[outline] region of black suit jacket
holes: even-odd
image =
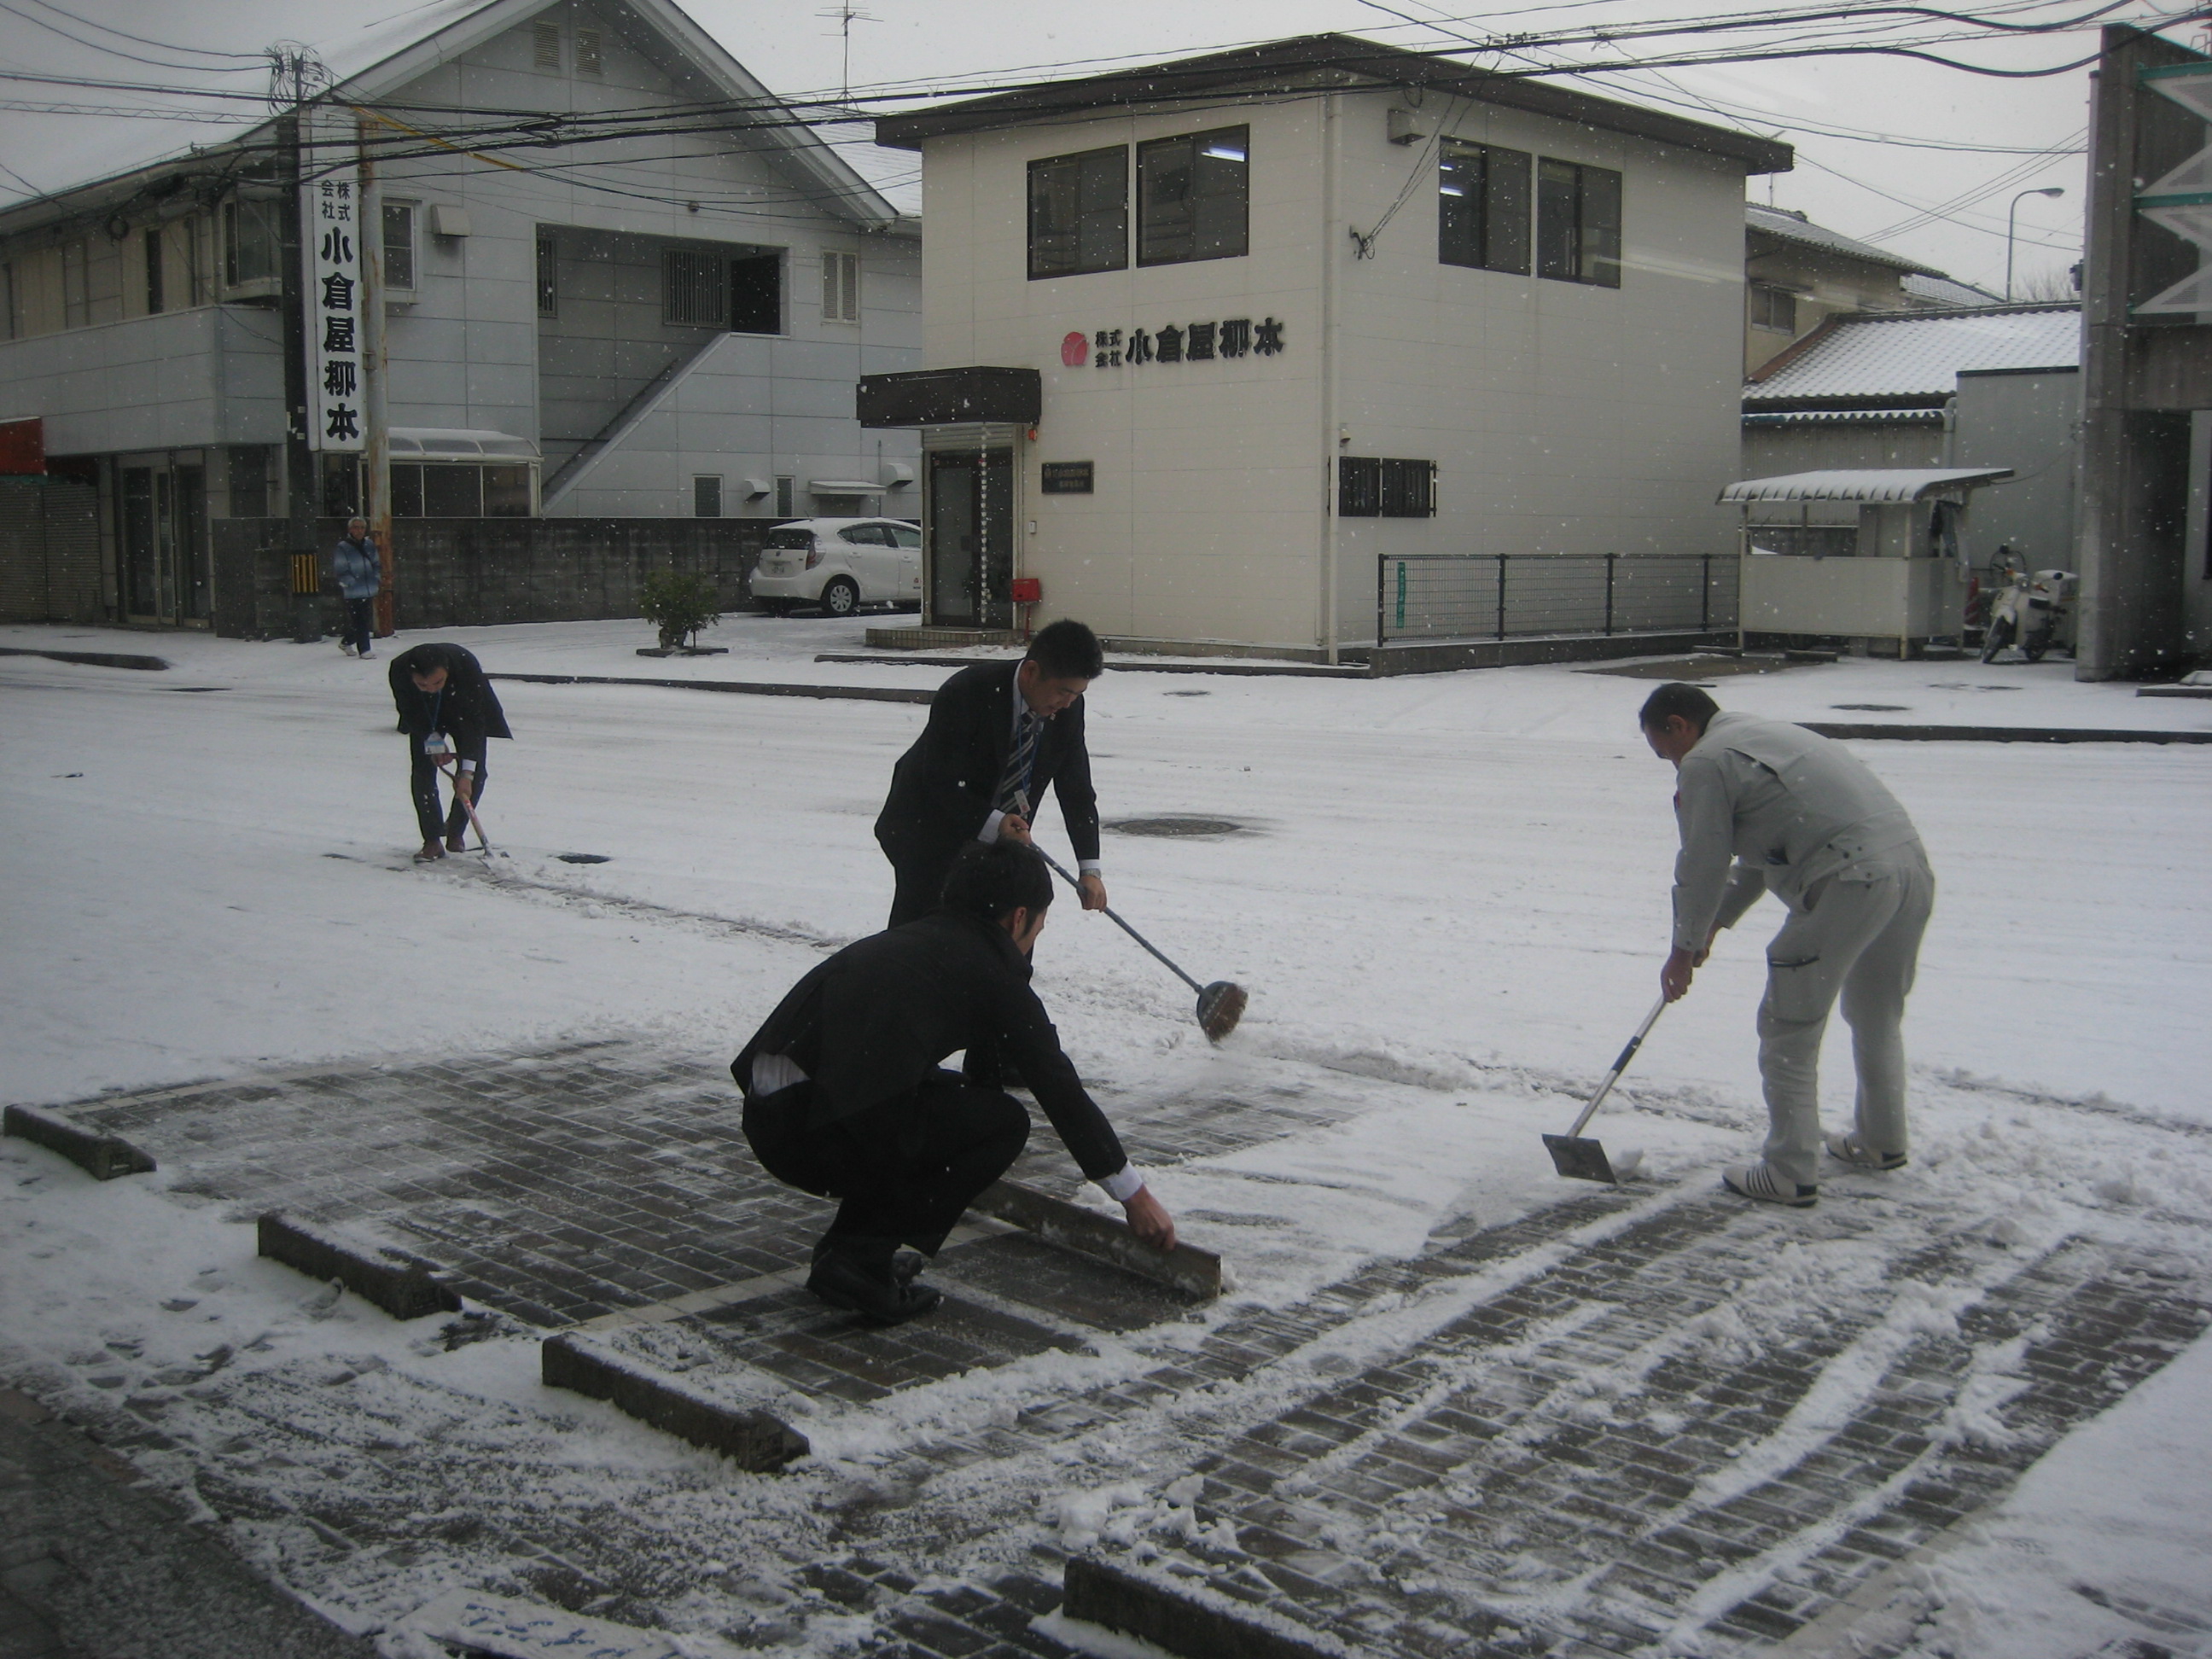
[[[1012,744],[1017,664],[988,663],[959,671],[942,685],[933,698],[925,730],[896,764],[887,799],[874,828],[877,838],[893,864],[935,863],[949,866],[963,843],[974,840],[988,818]],[[1037,739],[1030,794],[1033,817],[1048,784],[1057,793],[1072,846],[1079,860],[1097,860],[1100,846],[1098,817],[1085,742],[1083,699],[1044,723]]]
[[[808,973],[786,997],[736,1059],[731,1069],[741,1090],[750,1091],[753,1060],[760,1054],[786,1054],[812,1079],[806,1120],[811,1128],[835,1123],[915,1088],[955,1050],[988,1045],[1012,1060],[1086,1177],[1099,1179],[1119,1171],[1127,1161],[1112,1126],[1084,1088],[1030,981],[1030,966],[1003,929],[971,915],[940,912],[851,944]]]
[[[460,757],[483,764],[489,738],[512,738],[496,694],[472,653],[453,644],[428,643],[411,647],[393,659],[387,672],[398,715],[397,728],[419,738],[435,728],[447,732]],[[424,694],[413,684],[412,676],[441,665],[448,671],[442,694]]]

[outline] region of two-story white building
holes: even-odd
[[[1731,547],[1732,522],[1714,499],[1735,474],[1743,321],[1745,176],[1790,167],[1787,146],[1550,85],[1341,36],[1316,36],[977,100],[879,121],[877,140],[922,155],[926,372],[863,383],[862,420],[924,431],[931,623],[1006,627],[1018,580],[1042,583],[1042,604],[1121,640],[1335,652],[1377,639],[1386,571],[1409,572],[1418,605],[1487,608],[1496,556],[1711,556]],[[1494,565],[1386,563],[1437,556]]]
[[[360,179],[365,293],[380,286],[394,520],[786,518],[817,513],[915,514],[916,449],[910,434],[862,431],[851,407],[856,378],[919,362],[921,258],[912,158],[877,150],[860,127],[784,106],[670,0],[491,0],[404,13],[328,65],[336,78],[306,106],[298,150],[281,120],[0,210],[0,422],[35,421],[48,459],[37,489],[0,485],[0,548],[25,514],[58,524],[82,492],[104,552],[96,613],[118,620],[193,623],[224,613],[227,552],[261,546],[305,492],[322,520],[359,510],[368,492],[355,454],[288,455],[285,276],[301,258],[286,221],[292,177]]]

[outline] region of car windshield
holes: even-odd
[[[785,527],[770,530],[763,545],[770,549],[811,550],[815,541],[811,531],[799,527]]]

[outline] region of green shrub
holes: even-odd
[[[639,600],[642,616],[657,627],[660,648],[672,651],[684,644],[688,636],[693,644],[699,629],[717,623],[722,609],[714,580],[710,577],[661,571],[648,574],[639,585]]]

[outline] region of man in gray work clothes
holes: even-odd
[[[1653,692],[1638,717],[1649,746],[1678,769],[1676,812],[1681,842],[1673,891],[1674,945],[1660,977],[1668,1001],[1682,997],[1719,930],[1734,925],[1765,890],[1782,899],[1790,914],[1767,949],[1768,985],[1758,1016],[1760,1067],[1771,1123],[1761,1161],[1725,1171],[1726,1187],[1750,1199],[1805,1208],[1816,1202],[1821,1138],[1818,1108],[1817,1062],[1828,1017],[1840,993],[1844,1016],[1852,1031],[1857,1085],[1856,1127],[1825,1139],[1830,1155],[1859,1169],[1893,1170],[1906,1163],[1905,1066],[1900,1025],[1934,897],[1934,879],[1915,826],[1890,792],[1846,749],[1799,726],[1723,711],[1701,688],[1671,683]]]

